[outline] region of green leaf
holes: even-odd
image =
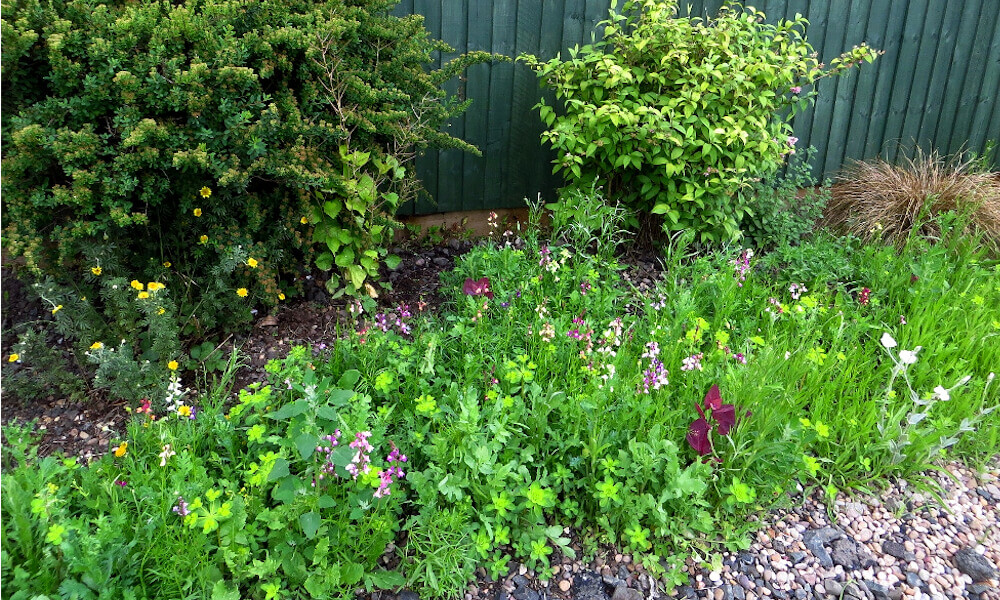
[[[303,432],[295,438],[294,442],[299,453],[303,459],[308,459],[315,451],[315,449],[319,440],[317,436],[309,433]]]
[[[335,261],[338,267],[347,268],[353,265],[355,260],[355,254],[353,249],[349,248],[343,248],[337,255]]]
[[[383,570],[367,575],[366,578],[371,587],[385,589],[394,589],[402,586],[407,582],[404,576],[400,573],[396,571],[387,571]]]
[[[650,212],[654,214],[665,214],[669,209],[669,205],[665,203],[658,203],[653,206]]]
[[[289,465],[288,461],[283,458],[279,458],[275,462],[271,470],[268,475],[267,481],[272,482],[287,476],[290,474]]]
[[[401,258],[397,255],[391,254],[384,259],[384,262],[390,270],[395,270],[401,262]]]
[[[346,268],[347,272],[352,284],[360,290],[367,276],[367,275],[363,268],[357,265],[353,265]]]
[[[211,600],[240,600],[240,594],[238,589],[233,589],[224,581],[219,580],[213,585]]]
[[[360,563],[349,562],[342,566],[341,577],[342,582],[346,585],[354,585],[360,581],[364,573],[364,568]]]
[[[305,412],[309,409],[309,403],[305,400],[297,400],[283,406],[279,409],[265,415],[267,417],[274,420],[286,420],[292,417],[297,416]]]
[[[324,271],[328,271],[332,268],[334,259],[332,253],[325,251],[319,254],[315,260],[316,266],[320,269]]]
[[[337,389],[339,390],[334,390],[329,394],[328,403],[333,406],[342,406],[348,403],[357,394],[353,390],[349,390]]]
[[[332,508],[337,504],[335,499],[328,495],[319,496],[318,503],[319,508]]]
[[[321,516],[317,513],[313,511],[303,514],[299,517],[299,523],[304,533],[308,539],[313,539],[318,531],[321,524]]]
[[[332,200],[324,202],[323,209],[324,213],[331,218],[336,218],[342,209],[344,204],[338,200]]]
[[[337,383],[337,387],[343,390],[352,390],[361,378],[361,372],[355,369],[351,369],[343,373]]]

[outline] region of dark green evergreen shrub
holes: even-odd
[[[190,0],[184,1],[4,0],[2,30],[3,221],[6,249],[38,274],[55,275],[77,295],[95,298],[100,278],[114,276],[165,283],[178,301],[188,333],[248,319],[255,303],[273,304],[292,292],[306,260],[333,271],[328,286],[333,293],[369,291],[396,224],[394,210],[418,190],[412,167],[416,153],[429,146],[476,149],[438,130],[442,124],[468,105],[445,96],[439,84],[489,54],[469,53],[437,70],[425,70],[433,53],[448,47],[429,38],[420,16],[391,17],[394,0]]]

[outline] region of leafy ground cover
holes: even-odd
[[[57,457],[37,458],[25,429],[5,429],[3,493],[3,579],[5,596],[283,598],[350,595],[355,589],[412,587],[424,597],[455,597],[480,565],[496,578],[516,559],[545,577],[554,556],[592,553],[600,542],[614,542],[668,586],[684,580],[678,566],[689,556],[704,560],[723,548],[745,546],[754,515],[783,501],[800,485],[834,495],[840,490],[878,488],[887,476],[914,475],[945,455],[981,464],[1000,450],[999,395],[992,371],[1000,362],[1000,266],[945,217],[939,244],[912,239],[901,251],[825,235],[760,256],[747,247],[695,255],[679,235],[665,252],[665,272],[655,289],[642,292],[624,284],[612,246],[548,243],[534,230],[475,246],[441,280],[446,302],[437,313],[418,316],[414,305],[374,313],[356,304],[353,323],[328,347],[301,347],[268,365],[269,383],[250,385],[231,400],[224,382],[203,394],[188,391],[175,376],[167,396],[138,403],[127,432],[104,457],[88,465]]]

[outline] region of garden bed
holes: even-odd
[[[698,256],[674,241],[661,264],[634,257],[627,268],[606,247],[595,255],[541,241],[530,230],[522,237],[409,251],[395,272],[396,289],[370,305],[305,302],[257,325],[242,346],[248,365],[234,373],[238,397],[216,385],[133,406],[90,404],[48,403],[42,415],[65,422],[99,421],[52,434],[83,439],[76,447],[48,438],[41,450],[74,449],[100,457],[88,467],[35,457],[20,428],[6,428],[4,512],[39,498],[44,511],[4,539],[28,574],[48,563],[63,585],[90,586],[99,573],[107,585],[152,587],[167,595],[267,596],[411,589],[425,597],[515,597],[629,598],[672,590],[682,595],[731,599],[852,591],[851,581],[869,581],[868,594],[919,592],[991,593],[990,581],[967,580],[949,566],[958,549],[988,548],[996,473],[961,472],[957,499],[977,519],[955,523],[918,510],[930,497],[863,509],[843,492],[879,489],[895,477],[931,483],[925,469],[945,455],[984,465],[995,459],[1000,434],[991,366],[997,364],[995,305],[1000,294],[996,265],[958,237],[935,246],[916,240],[903,252],[822,234],[807,243],[758,257],[745,248]],[[138,555],[113,549],[128,521],[150,523],[151,530],[124,529],[131,549],[153,536],[177,536],[184,546],[155,554],[167,569],[122,571]],[[923,559],[891,563],[880,543],[910,539],[897,518],[934,516]],[[875,564],[828,565],[821,546],[844,539],[864,546]],[[80,554],[86,539],[104,563],[92,564]],[[815,500],[847,516],[833,524]],[[194,570],[185,555],[215,556]],[[71,490],[89,490],[86,503]],[[28,581],[14,573],[14,589]]]

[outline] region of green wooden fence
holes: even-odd
[[[864,40],[886,54],[845,77],[821,81],[815,107],[796,116],[794,126],[802,147],[815,146],[818,150],[814,163],[817,175],[834,173],[847,159],[895,158],[900,151],[916,144],[949,153],[965,149],[981,152],[988,140],[1000,140],[1000,0],[760,0],[748,3],[765,12],[769,20],[805,15],[809,20],[808,39],[825,62]],[[449,125],[451,133],[478,146],[484,155],[477,157],[454,150],[429,152],[418,160],[418,173],[431,197],[404,208],[403,214],[522,206],[525,197],[551,199],[561,182],[551,174],[551,152],[539,143],[542,126],[533,107],[542,95],[533,73],[522,64],[474,65],[461,80],[448,82],[447,91],[474,100],[468,112]],[[402,0],[396,14],[422,14],[430,34],[449,43],[457,52],[439,58],[445,61],[466,50],[484,50],[510,56],[526,52],[548,59],[575,45],[591,42],[596,24],[607,16],[607,0]],[[691,0],[691,13],[705,15],[717,10],[722,0]]]

